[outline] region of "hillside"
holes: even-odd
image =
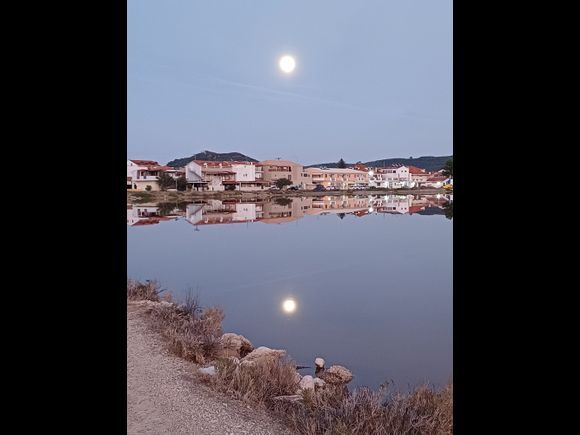
[[[425,156],[417,158],[396,158],[384,159],[366,162],[364,162],[365,165],[373,167],[378,167],[387,166],[393,164],[412,165],[428,171],[436,171],[442,169],[444,166],[446,161],[452,158],[452,156]],[[336,168],[338,163],[334,162],[332,163],[323,163],[307,166],[310,167],[320,167],[322,166],[330,168]],[[347,163],[347,167],[355,164],[353,163]]]
[[[190,157],[187,157],[175,159],[167,163],[167,166],[174,167],[182,167],[186,165],[193,160],[202,160],[215,161],[219,160],[226,161],[245,161],[256,162],[258,161],[241,153],[237,152],[222,153],[218,153],[206,150],[202,152],[195,154]]]

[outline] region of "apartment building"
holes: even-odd
[[[304,170],[309,176],[309,182],[306,186],[306,188],[311,189],[317,185],[321,185],[327,188],[349,189],[355,186],[367,186],[369,183],[369,172],[347,168],[330,168],[326,169],[320,168],[308,168]]]
[[[238,161],[209,161],[193,160],[185,168],[185,175],[188,185],[191,189],[198,190],[220,191],[229,190],[240,190],[251,191],[263,189],[269,184],[263,180],[261,173],[257,177],[256,170],[256,164],[252,162]]]
[[[292,182],[292,185],[306,188],[310,184],[310,175],[304,168],[302,164],[287,160],[265,160],[256,163],[256,168],[259,168],[260,177],[265,182],[271,185],[275,183],[278,179],[285,178]]]

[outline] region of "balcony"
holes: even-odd
[[[151,176],[138,176],[134,178],[133,177],[133,181],[156,181],[158,180],[158,176],[154,176],[150,175]]]

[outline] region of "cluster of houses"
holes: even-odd
[[[279,179],[286,178],[296,189],[311,190],[319,186],[332,190],[342,190],[372,188],[384,188],[393,189],[423,187],[439,188],[449,184],[453,185],[453,180],[443,175],[442,171],[430,172],[413,166],[395,165],[371,168],[359,163],[349,168],[305,168],[302,164],[287,160],[277,159],[257,162],[241,161],[213,161],[193,160],[183,168],[174,168],[161,165],[157,161],[141,160],[127,160],[127,190],[147,190],[154,191],[161,190],[158,181],[160,173],[165,172],[176,180],[181,177],[185,177],[189,189],[201,191],[221,191],[228,190],[257,191],[272,188]]]
[[[453,195],[430,195],[426,196],[408,195],[386,195],[352,196],[342,195],[338,196],[296,197],[287,201],[265,200],[246,201],[236,200],[208,200],[195,203],[187,204],[185,210],[177,208],[169,212],[163,211],[157,205],[127,205],[127,225],[132,226],[139,226],[157,224],[161,222],[183,218],[193,225],[204,225],[227,224],[250,222],[260,222],[270,224],[278,224],[291,222],[309,216],[332,214],[350,214],[360,217],[375,213],[402,215],[403,214],[442,214],[445,206],[453,201]]]

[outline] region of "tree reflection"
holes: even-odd
[[[453,202],[449,202],[443,206],[444,212],[446,218],[452,220],[453,218]]]

